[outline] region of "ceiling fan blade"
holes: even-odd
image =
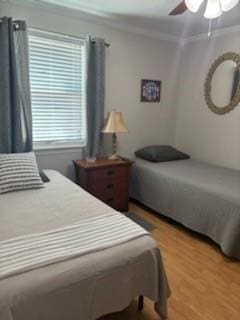
[[[173,16],[183,14],[187,9],[188,11],[187,5],[186,7],[185,1],[182,1],[176,8],[169,13],[169,15]]]

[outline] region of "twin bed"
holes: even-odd
[[[170,292],[159,249],[149,233],[120,213],[112,209],[57,172],[50,170],[46,172],[50,180],[44,188],[6,193],[0,196],[0,320],[7,320],[80,320],[94,320],[106,314],[122,310],[137,296],[146,296],[155,302],[155,309],[162,320],[167,318],[167,302]],[[206,235],[218,243],[225,254],[240,259],[240,172],[233,170],[225,169],[189,159],[155,163],[137,158],[133,168],[131,194],[132,197],[153,209],[181,223],[191,229]]]
[[[136,296],[147,296],[155,302],[155,308],[161,319],[165,319],[167,315],[167,299],[169,295],[169,289],[160,253],[155,242],[149,234],[130,220],[98,200],[64,177],[56,171],[45,171],[50,179],[43,189],[19,191],[0,195],[0,320],[67,320],[92,320],[106,314],[124,309]],[[121,221],[121,232],[118,236],[118,242],[111,238],[108,245],[102,241],[111,234],[105,224],[101,222],[104,230],[101,234],[99,226],[101,218],[109,224],[110,219]],[[66,229],[74,229],[80,222],[85,226],[82,231],[76,230],[77,238],[83,253],[71,254],[72,250],[76,247],[75,236],[66,236]],[[124,228],[131,230],[132,237],[125,238]],[[61,246],[55,241],[57,236],[61,241]],[[96,247],[89,247],[89,245],[97,242]],[[59,256],[59,252],[65,251],[64,255]],[[43,258],[49,255],[49,261]]]
[[[133,170],[132,176],[131,197],[160,213],[178,222],[191,229],[209,237],[217,243],[226,255],[240,259],[240,172],[236,170],[227,169],[190,159],[164,162],[152,162],[137,158]]]

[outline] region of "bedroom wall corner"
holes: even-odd
[[[224,53],[231,51],[240,53],[240,28],[235,28],[233,32],[211,37],[207,39],[201,39],[188,42],[185,46],[181,60],[181,67],[180,71],[178,100],[175,145],[180,149],[190,154],[193,158],[229,168],[240,169],[240,145],[239,141],[240,133],[240,105],[229,113],[224,115],[218,115],[214,113],[207,107],[204,97],[204,84],[207,74],[209,68],[215,59]]]

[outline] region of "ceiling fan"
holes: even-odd
[[[187,0],[183,1],[175,8],[168,14],[171,16],[180,15],[184,13],[185,11],[189,10],[194,13],[196,13],[204,2],[206,2],[206,9],[204,15],[205,18],[210,19],[214,19],[219,17],[223,14],[222,13],[230,10],[236,6],[238,4],[239,0]]]

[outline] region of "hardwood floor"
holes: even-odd
[[[164,219],[159,218],[156,214],[134,203],[130,203],[130,210],[140,215],[157,227],[152,233],[161,250],[172,293],[168,303],[169,315],[168,320],[240,320],[240,261],[232,260],[224,256],[216,245],[202,237],[176,224],[170,224]],[[142,313],[137,312],[137,303],[135,300],[125,311],[103,317],[100,320],[156,320],[160,318],[154,313],[152,303],[147,299]]]

